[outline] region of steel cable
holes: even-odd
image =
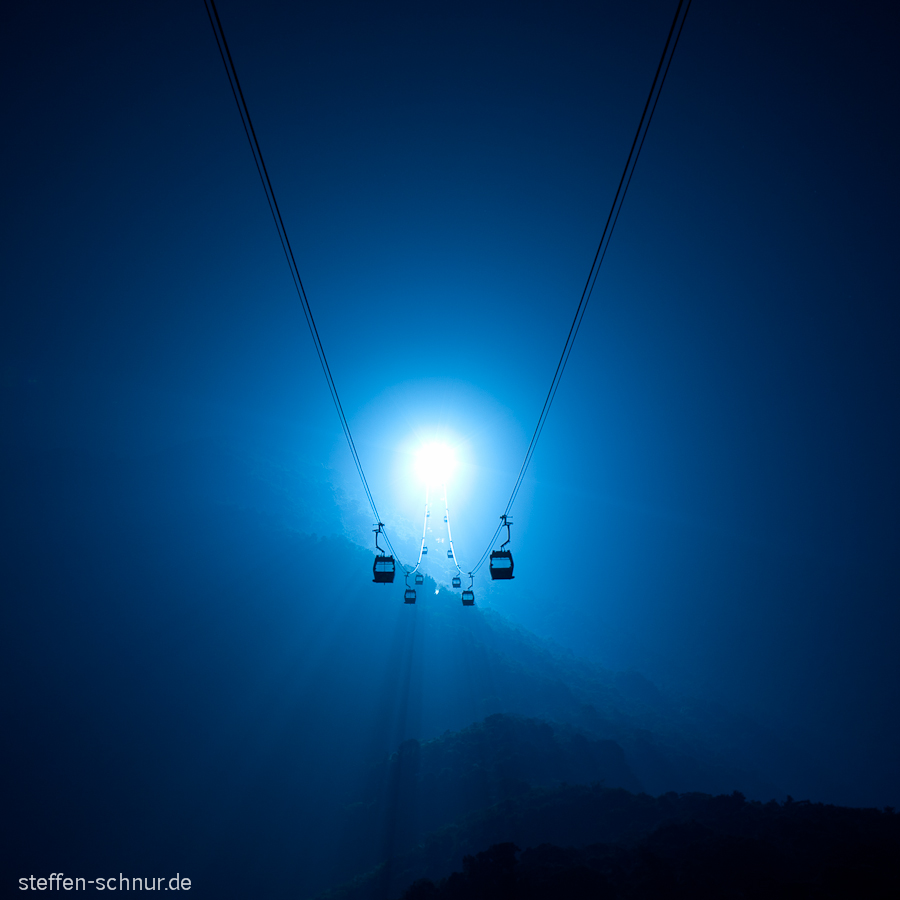
[[[672,60],[692,1],[679,0],[678,4],[622,174],[580,299],[549,389],[516,481],[505,510],[505,515],[509,515],[529,466],[564,372],[588,304],[626,194]],[[491,542],[496,540],[499,528]]]
[[[208,16],[254,160],[291,274],[329,391],[340,421],[342,429],[370,506],[377,522],[381,520],[371,491],[346,417],[305,290],[258,140],[214,0],[204,0]],[[397,557],[388,535],[381,531],[392,555]]]
[[[679,0],[667,38],[590,270],[549,389],[503,516],[509,515],[520,489],[546,422],[582,322],[613,233],[689,11],[691,0]],[[380,524],[380,517],[351,432],[310,306],[239,80],[214,0],[203,0],[254,160],[304,314],[342,429],[372,512]],[[503,527],[502,519],[476,566],[468,574],[472,577],[483,565]],[[422,539],[416,567],[409,569],[399,563],[407,576],[418,570],[423,556],[428,514],[428,493]],[[457,570],[461,573],[451,535],[446,490],[444,485],[444,496],[451,553]],[[393,557],[398,557],[382,526],[380,531]]]

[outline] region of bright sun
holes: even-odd
[[[416,454],[416,469],[419,476],[429,484],[444,483],[449,479],[456,465],[455,453],[452,448],[445,444],[438,442],[432,442],[423,445]]]

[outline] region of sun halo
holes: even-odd
[[[456,464],[455,451],[448,445],[441,442],[434,441],[422,445],[416,454],[416,472],[429,485],[446,483],[454,471]]]

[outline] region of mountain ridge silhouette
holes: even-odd
[[[10,808],[19,823],[12,849],[24,863],[37,865],[51,846],[63,866],[139,864],[151,851],[161,864],[173,847],[226,897],[253,891],[250,873],[264,862],[272,871],[274,889],[309,895],[347,880],[339,835],[353,832],[344,808],[377,766],[406,740],[428,742],[498,715],[545,721],[559,736],[580,734],[589,747],[619,747],[629,786],[649,791],[743,792],[754,798],[782,797],[784,767],[754,765],[772,736],[749,719],[660,691],[638,673],[613,673],[534,635],[487,608],[462,609],[457,595],[427,577],[419,604],[404,608],[399,589],[371,585],[371,553],[341,536],[319,537],[312,530],[339,525],[341,513],[323,470],[273,461],[247,450],[201,442],[133,459],[56,450],[30,454],[3,448],[9,478],[3,500],[3,580],[9,595],[3,673],[17,688],[3,704],[15,741],[12,763],[20,775],[10,793]],[[224,867],[237,872],[227,884],[215,881]]]

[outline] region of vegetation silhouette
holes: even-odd
[[[359,793],[345,807],[340,868],[345,872],[362,871],[392,857],[383,851],[387,845],[398,850],[412,848],[429,833],[487,807],[528,793],[533,787],[595,781],[640,790],[640,784],[628,766],[621,746],[610,740],[593,740],[569,727],[552,725],[537,719],[496,714],[461,731],[444,734],[441,738],[424,742],[411,739],[403,742],[395,753],[373,765]]]
[[[309,897],[357,876],[366,896],[396,897],[417,878],[441,879],[493,844],[580,846],[640,840],[665,821],[652,798],[634,802],[628,815],[615,812],[617,797],[692,791],[716,794],[738,789],[756,800],[784,796],[776,785],[804,789],[782,740],[750,720],[707,703],[665,693],[635,672],[617,673],[579,658],[484,608],[464,610],[457,597],[426,577],[421,603],[404,608],[401,588],[371,585],[372,552],[341,537],[316,538],[337,528],[333,489],[308,471],[250,452],[201,443],[154,452],[138,460],[55,451],[3,457],[16,476],[5,497],[5,586],[9,593],[7,670],[27,691],[10,692],[11,769],[19,772],[7,804],[18,825],[7,849],[25,869],[39,867],[52,847],[62,868],[136,865],[160,833],[197,863],[196,873],[217,897],[253,896],[263,861],[271,895]],[[188,803],[194,815],[176,815]],[[377,870],[381,888],[370,891]]]
[[[386,896],[398,896],[403,900],[455,900],[459,898],[507,898],[511,900],[542,900],[548,898],[753,897],[896,897],[900,888],[900,817],[891,809],[855,809],[807,802],[747,801],[743,795],[665,794],[657,798],[594,785],[537,790],[493,808],[428,838],[424,849],[395,862],[395,871],[403,870],[415,876],[405,890],[396,886]],[[333,900],[362,900],[384,890],[384,882],[375,873],[327,896]],[[454,853],[463,870],[436,879],[427,870],[445,863]],[[468,852],[481,841],[486,850]]]

